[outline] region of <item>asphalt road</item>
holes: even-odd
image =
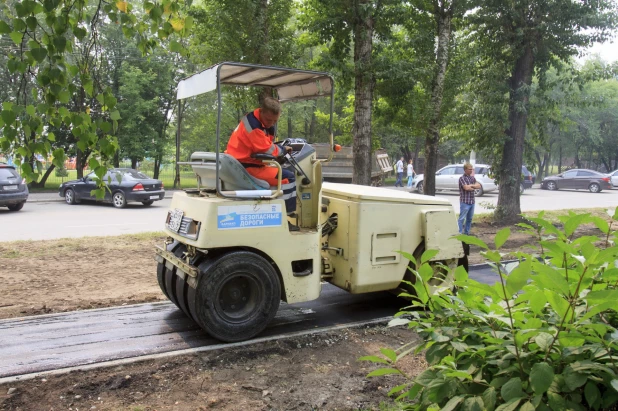
[[[155,231],[161,231],[170,202],[169,198],[156,202],[148,208],[138,203],[129,205],[126,209],[116,209],[108,204],[84,203],[72,206],[63,203],[61,198],[56,195],[32,194],[30,200],[20,212],[10,212],[5,208],[0,208],[0,241],[26,240],[30,239],[37,240],[70,237],[118,235],[122,234]],[[595,207],[615,208],[618,204],[618,190],[611,190],[593,194],[586,191],[549,191],[533,188],[526,191],[520,198],[522,211],[569,209],[583,209]],[[498,193],[489,193],[477,199],[476,214],[493,211],[489,208],[483,208],[485,204],[497,204]],[[452,202],[456,211],[459,212],[459,198],[457,193],[439,193],[438,197],[445,198]],[[406,188],[386,187],[390,189],[406,190]]]
[[[27,240],[39,240],[72,237],[95,236],[112,236],[124,234],[143,232],[162,231],[171,199],[163,199],[148,207],[139,203],[129,204],[125,209],[117,209],[109,204],[85,203],[71,206],[61,202],[28,202],[20,212],[11,212],[4,208],[0,208],[0,241]]]
[[[580,209],[604,207],[611,208],[618,206],[618,189],[608,190],[593,194],[586,190],[564,190],[554,191],[542,190],[536,186],[525,191],[520,198],[520,204],[523,211],[573,209]],[[497,205],[498,199],[498,191],[487,193],[481,197],[476,198],[475,214],[492,212],[494,208],[484,207],[486,204]],[[458,214],[459,212],[459,194],[456,192],[439,192],[437,196],[450,200]],[[408,190],[405,188],[400,188],[388,187],[399,190]]]
[[[212,338],[171,303],[151,303],[0,320],[0,384],[11,380],[54,370],[85,366],[140,357],[144,359],[163,354],[176,354],[222,348],[281,338],[299,333],[312,333],[347,325],[385,322],[408,303],[392,294],[385,292],[352,295],[330,284],[324,284],[321,295],[317,300],[294,304],[282,304],[273,321],[256,339],[244,343],[226,344]],[[490,284],[497,282],[497,274],[487,265],[470,266],[470,276],[478,281]]]

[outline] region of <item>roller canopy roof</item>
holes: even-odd
[[[267,87],[271,87],[277,90],[280,101],[310,99],[330,95],[333,85],[332,77],[328,73],[279,67],[227,62],[215,65],[201,72],[180,81],[177,92],[177,99],[180,100],[199,95],[217,89],[217,73],[219,73],[221,84],[229,85]]]

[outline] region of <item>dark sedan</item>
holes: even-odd
[[[103,201],[112,203],[115,208],[124,208],[128,202],[140,202],[149,207],[153,202],[164,198],[164,187],[162,181],[153,179],[138,171],[133,169],[123,168],[116,168],[108,171],[102,179],[108,183],[109,188],[106,192]],[[98,200],[95,196],[91,194],[92,190],[96,189],[95,173],[91,173],[81,179],[70,181],[62,184],[59,189],[59,196],[64,197],[67,204],[76,204],[83,200]]]
[[[610,178],[604,174],[592,170],[580,169],[573,169],[557,175],[544,178],[541,184],[541,188],[550,190],[567,189],[586,189],[593,193],[601,192],[604,189],[611,189]]]
[[[522,184],[526,190],[532,187],[535,181],[535,175],[530,172],[526,167],[527,166],[522,166]]]
[[[11,211],[18,211],[22,209],[27,200],[29,193],[25,180],[18,174],[14,166],[8,165],[4,163],[0,163],[0,207],[7,207]]]

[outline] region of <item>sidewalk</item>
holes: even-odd
[[[43,193],[30,193],[27,202],[31,203],[42,202],[65,202],[64,197],[60,197],[58,192],[45,192]],[[173,194],[176,190],[165,190],[165,198],[172,198]]]

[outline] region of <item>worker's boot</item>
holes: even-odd
[[[293,225],[292,223],[288,221],[288,227],[290,232],[293,232],[300,231],[300,229],[297,225]]]

